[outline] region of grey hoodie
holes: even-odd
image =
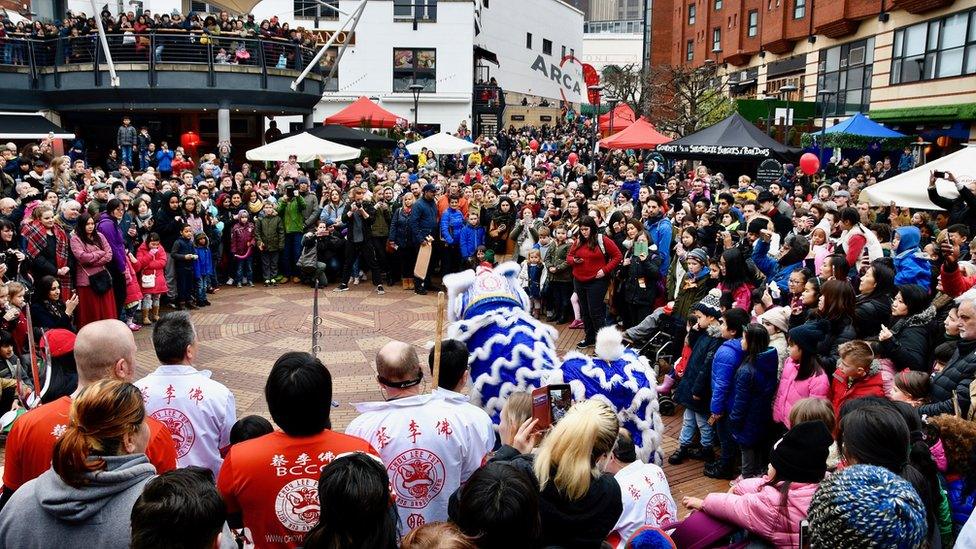
[[[155,476],[156,470],[144,454],[105,457],[107,469],[86,475],[89,482],[79,489],[67,484],[51,469],[25,484],[13,494],[0,515],[0,547],[37,548],[61,547],[106,548],[129,548],[131,535],[130,518],[132,508],[147,482]]]

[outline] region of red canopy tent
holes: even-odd
[[[636,116],[632,108],[626,103],[620,103],[610,112],[604,114],[599,117],[599,128],[601,132],[606,132],[610,130],[610,124],[611,116],[613,116],[613,128],[614,132],[620,131],[634,123]]]
[[[658,132],[653,125],[643,118],[641,118],[622,131],[599,141],[599,147],[607,149],[653,149],[658,145],[672,141],[672,139]]]
[[[407,124],[404,119],[384,109],[371,101],[365,96],[361,96],[352,104],[331,116],[325,118],[325,124],[336,124],[349,127],[392,128],[399,124]]]

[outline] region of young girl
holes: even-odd
[[[751,478],[761,476],[766,469],[765,444],[770,430],[772,401],[777,388],[777,365],[776,350],[769,347],[769,334],[761,324],[753,323],[745,327],[741,337],[741,347],[745,354],[742,364],[736,371],[734,379],[733,402],[728,419],[733,438],[740,448],[742,467],[741,478]]]
[[[146,242],[140,245],[137,251],[137,261],[135,267],[143,294],[142,309],[142,325],[149,325],[159,319],[160,297],[168,292],[168,287],[164,274],[164,269],[167,262],[167,252],[162,248],[159,234],[154,232],[149,234]]]
[[[832,434],[836,428],[836,418],[830,402],[821,398],[810,397],[799,400],[792,408],[789,415],[789,421],[792,426],[809,421],[822,421]],[[840,461],[840,452],[838,444],[835,440],[830,447],[827,463],[828,471],[834,471]]]
[[[905,370],[894,375],[892,391],[890,398],[894,401],[907,403],[917,408],[919,406],[926,403],[931,389],[931,377],[928,373],[909,370]]]
[[[236,262],[236,285],[239,289],[244,284],[253,287],[252,274],[252,255],[256,239],[254,225],[250,220],[250,216],[246,210],[241,210],[238,215],[238,221],[232,230],[231,239],[231,250]]]
[[[533,249],[528,252],[527,259],[522,265],[518,278],[521,287],[525,290],[531,301],[531,313],[535,318],[539,318],[541,314],[541,303],[542,287],[546,284],[547,273],[542,262],[541,253],[538,249]]]
[[[833,442],[830,432],[822,422],[811,421],[797,424],[775,446],[771,453],[767,476],[743,480],[735,484],[729,493],[710,493],[703,499],[685,496],[683,503],[686,508],[700,510],[714,517],[742,527],[778,547],[799,547],[800,524],[806,517],[811,500],[825,474],[829,447]]]
[[[787,429],[791,426],[789,415],[794,404],[803,398],[814,397],[826,399],[829,393],[830,380],[817,359],[817,343],[825,337],[825,331],[816,324],[808,323],[789,331],[789,357],[786,361],[773,404],[773,420],[780,425],[780,429]]]
[[[775,307],[758,316],[758,320],[767,331],[770,339],[769,346],[777,352],[777,380],[781,376],[786,360],[789,355],[788,345],[786,337],[786,333],[789,328],[789,323],[790,309],[787,307]]]
[[[125,284],[126,288],[122,319],[132,331],[140,331],[142,326],[137,320],[141,305],[144,296],[141,287],[141,281],[136,271],[135,266],[137,262],[137,258],[130,252],[126,251],[127,259],[125,263]]]
[[[176,302],[173,307],[178,310],[197,308],[192,299],[192,295],[194,288],[194,265],[198,257],[195,252],[192,240],[192,229],[189,225],[184,223],[180,229],[180,237],[175,241],[171,254],[175,264],[177,285],[178,289]]]
[[[6,307],[3,316],[2,329],[10,333],[13,337],[15,350],[19,357],[28,352],[27,327],[26,316],[23,312],[25,306],[26,290],[25,286],[19,282],[11,281],[4,286],[8,293]]]

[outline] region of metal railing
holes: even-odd
[[[151,85],[155,85],[155,73],[160,70],[177,71],[186,65],[202,65],[213,75],[220,67],[242,66],[259,69],[262,76],[262,88],[267,86],[268,69],[283,69],[301,71],[314,56],[315,50],[290,41],[274,38],[213,35],[198,31],[194,32],[158,30],[150,33],[107,34],[109,49],[115,64],[147,64]],[[96,76],[96,85],[100,85],[100,63],[106,62],[96,34],[44,39],[22,38],[11,35],[0,39],[0,66],[24,67],[32,79],[37,80],[39,74],[46,71],[58,74],[58,70],[76,70],[76,66],[90,65]],[[323,63],[313,69],[314,74],[327,75],[331,67]],[[211,86],[215,86],[215,78],[210,78]],[[60,84],[55,78],[55,87]]]

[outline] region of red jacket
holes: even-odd
[[[619,249],[611,238],[603,236],[602,241],[607,254],[605,258],[604,252],[599,245],[591,247],[579,244],[583,241],[579,239],[570,249],[567,256],[567,262],[572,268],[572,274],[575,279],[581,282],[588,282],[596,279],[597,272],[602,269],[606,278],[610,276],[612,270],[622,262],[622,255]],[[582,259],[581,263],[576,263],[576,258]]]
[[[944,293],[953,298],[957,297],[976,285],[976,276],[971,277],[964,275],[961,269],[956,265],[954,269],[950,271],[946,270],[946,265],[942,265],[941,278]]]
[[[840,409],[846,401],[868,396],[885,397],[882,377],[880,372],[870,374],[863,378],[856,380],[849,387],[848,378],[838,369],[833,376],[831,384],[830,396],[836,417],[840,418]]]

